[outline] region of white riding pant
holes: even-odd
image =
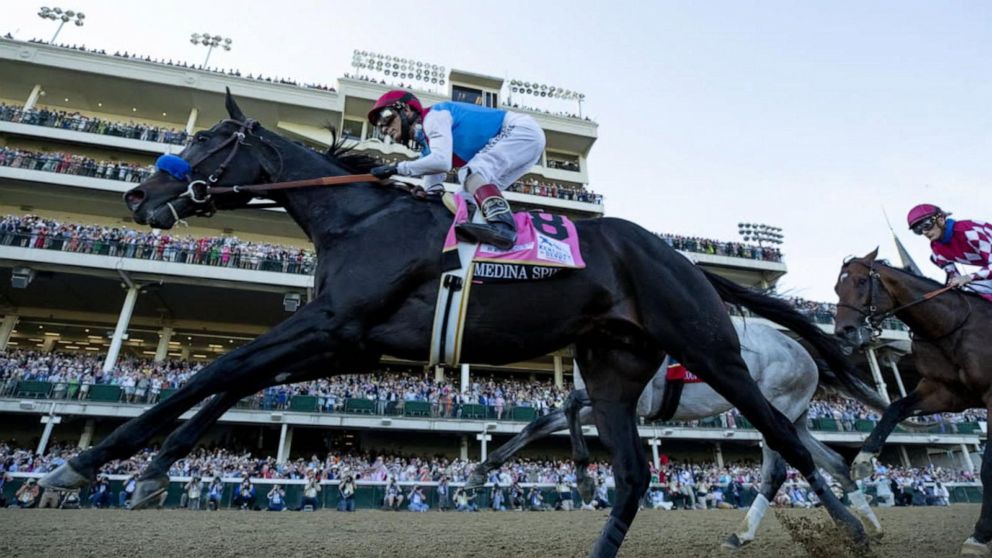
[[[507,112],[500,132],[489,141],[458,173],[459,182],[464,184],[470,168],[472,174],[477,174],[484,178],[486,183],[498,186],[501,190],[505,190],[525,174],[540,160],[546,145],[545,133],[531,116],[519,113]]]

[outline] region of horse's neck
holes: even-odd
[[[937,337],[947,332],[949,327],[953,327],[967,302],[960,294],[951,292],[912,306],[897,313],[897,317],[909,326],[914,333],[928,337]],[[933,289],[933,283],[883,267],[880,271],[880,276],[896,307],[917,301]]]

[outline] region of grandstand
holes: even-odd
[[[390,160],[414,156],[407,148],[382,142],[364,119],[365,112],[389,86],[359,77],[340,77],[334,86],[306,86],[287,80],[265,80],[117,54],[0,38],[0,314],[0,409],[4,426],[0,436],[44,456],[54,443],[83,448],[179,387],[199,367],[264,332],[297,309],[312,293],[314,255],[305,236],[280,209],[258,209],[223,213],[171,231],[151,231],[133,223],[120,195],[148,174],[157,155],[179,152],[190,135],[224,118],[223,93],[229,87],[247,113],[271,129],[318,149],[333,141],[328,122],[359,150]],[[204,441],[204,446],[248,448],[256,457],[271,456],[274,466],[333,452],[442,455],[449,459],[478,460],[541,413],[559,406],[571,382],[571,354],[567,350],[502,368],[466,364],[456,370],[426,370],[422,363],[385,358],[381,375],[269,390],[247,399],[225,415]],[[546,156],[506,195],[515,208],[539,208],[581,219],[603,217],[607,201],[590,183],[587,160],[597,138],[597,124],[585,118],[530,111],[547,133]],[[716,465],[758,458],[758,433],[733,413],[710,420],[684,424],[642,424],[639,429],[658,469],[664,455]],[[908,470],[933,464],[950,470],[975,471],[973,457],[985,429],[984,416],[954,416],[926,432],[896,431],[883,458]],[[702,266],[744,284],[770,289],[788,269],[776,249],[663,233],[671,245]],[[874,424],[869,412],[829,402],[812,424],[820,438],[837,446],[858,447]],[[908,334],[895,322],[884,331],[880,362],[866,362],[879,389],[898,394],[914,379],[911,367],[901,371],[895,363],[908,346]],[[504,79],[451,69],[447,93],[417,91],[427,104],[447,99],[453,87],[500,106]],[[525,457],[567,456],[567,439],[560,436],[527,450]],[[823,328],[831,329],[830,305],[796,301]]]

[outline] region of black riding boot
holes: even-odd
[[[487,224],[465,223],[459,224],[456,228],[456,233],[461,239],[474,242],[478,242],[492,245],[502,250],[508,250],[513,247],[516,240],[516,226],[509,206],[498,187],[490,183],[478,188],[475,194],[476,201]]]

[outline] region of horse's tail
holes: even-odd
[[[880,412],[884,412],[888,405],[877,392],[867,385],[859,378],[855,377],[856,389],[852,391],[837,376],[830,368],[830,366],[822,359],[816,358],[815,361],[819,374],[819,384],[824,387],[831,389],[856,400]]]
[[[821,357],[831,372],[831,380],[849,394],[860,394],[867,386],[858,378],[856,370],[846,357],[838,341],[826,334],[786,302],[774,297],[759,293],[713,273],[700,269],[704,274],[723,300],[728,303],[746,308],[756,314],[780,325],[796,333],[811,346]]]

